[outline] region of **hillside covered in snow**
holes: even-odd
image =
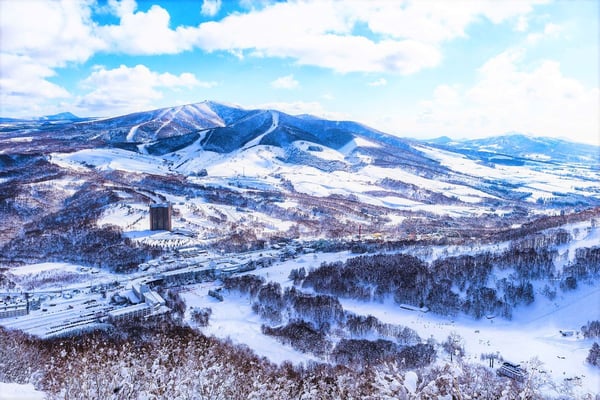
[[[175,205],[174,227],[193,232],[193,243],[206,243],[226,238],[237,232],[257,241],[269,241],[272,237],[348,239],[364,233],[400,240],[418,237],[434,240],[509,234],[510,230],[541,217],[573,212],[600,205],[600,198],[598,148],[572,145],[569,159],[554,149],[565,144],[547,140],[514,153],[506,150],[525,141],[520,135],[496,139],[503,147],[494,152],[494,146],[459,143],[430,144],[394,137],[353,122],[332,121],[303,116],[293,116],[274,110],[251,110],[208,102],[102,119],[3,122],[0,126],[0,156],[2,195],[3,242],[11,260],[19,259],[19,242],[40,236],[43,227],[67,223],[71,228],[91,218],[98,228],[108,224],[119,227],[127,238],[148,242],[147,204],[168,200]],[[66,213],[77,214],[76,222],[60,215]]]
[[[291,115],[275,110],[253,110],[207,101],[104,119],[80,118],[68,113],[34,120],[0,119],[0,292],[4,299],[0,330],[2,358],[12,360],[8,369],[0,372],[0,381],[31,384],[56,397],[118,398],[133,393],[170,398],[214,394],[223,398],[318,398],[324,393],[337,393],[333,398],[451,398],[453,376],[462,392],[474,398],[517,398],[590,398],[597,394],[599,356],[591,350],[599,335],[600,267],[600,148],[555,140],[512,135],[483,140],[455,141],[445,138],[427,142],[399,138],[357,123]],[[151,205],[170,204],[171,230],[150,230]],[[501,362],[520,363],[524,373],[521,380],[495,374]],[[176,376],[204,382],[174,387],[168,377]],[[244,365],[253,365],[249,384],[240,385]],[[133,321],[117,319],[131,310],[142,310]],[[148,380],[155,371],[161,382],[134,381],[134,374]],[[181,365],[202,365],[206,367],[193,375]],[[129,363],[134,358],[144,359],[144,369]],[[80,393],[75,387],[75,375],[84,382]],[[107,366],[107,353],[119,360]],[[176,367],[172,354],[178,354],[182,364]]]

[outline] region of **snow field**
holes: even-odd
[[[180,293],[188,307],[196,307],[201,308],[210,307],[212,311],[209,326],[200,329],[204,334],[224,339],[231,339],[234,343],[248,345],[257,355],[266,357],[271,361],[279,364],[287,360],[299,363],[318,359],[310,354],[304,354],[282,344],[274,338],[262,334],[261,329],[262,322],[259,316],[252,311],[251,304],[248,299],[241,296],[234,301],[230,299],[237,294],[227,295],[224,302],[220,302],[208,295],[208,290],[216,288],[216,285],[209,284],[197,285],[193,290]]]
[[[85,150],[68,154],[54,153],[50,160],[60,166],[78,170],[85,170],[90,166],[102,170],[120,170],[139,173],[150,173],[164,175],[175,172],[191,175],[205,168],[209,176],[200,178],[193,176],[189,179],[203,183],[210,182],[214,185],[230,187],[230,179],[242,179],[246,177],[253,177],[275,187],[279,186],[281,180],[272,178],[274,174],[291,181],[296,191],[323,198],[332,194],[355,195],[363,202],[393,209],[432,212],[436,214],[453,216],[478,215],[492,211],[487,207],[477,205],[482,201],[496,197],[465,185],[453,184],[419,176],[400,168],[386,168],[370,165],[351,173],[342,171],[326,172],[309,166],[288,164],[280,160],[286,157],[283,149],[271,146],[248,146],[228,154],[220,154],[203,150],[198,142],[179,151],[160,157],[134,153],[119,149],[103,149]],[[444,165],[463,173],[510,182],[521,185],[521,191],[533,193],[527,200],[531,202],[552,197],[554,192],[564,192],[565,188],[582,195],[596,195],[600,189],[592,172],[577,168],[569,173],[564,169],[537,171],[531,166],[509,166],[497,165],[493,168],[476,162],[464,156],[423,146],[415,146],[421,151]],[[384,198],[365,194],[366,192],[386,190],[377,185],[375,181],[386,178],[399,180],[422,188],[454,197],[473,206],[439,206],[429,207],[416,201],[408,201],[400,196],[388,196]],[[312,155],[327,161],[344,161],[344,152],[359,144],[362,139],[350,144],[340,151],[322,147],[323,151],[310,151]],[[292,145],[302,149],[308,149],[311,143],[300,141]],[[275,129],[277,122],[274,117],[271,129]]]
[[[498,353],[507,361],[525,363],[536,357],[541,361],[543,373],[557,385],[572,379],[575,394],[598,393],[600,386],[600,374],[584,361],[593,342],[578,336],[564,338],[559,330],[578,330],[589,321],[600,318],[600,293],[600,287],[597,283],[593,286],[583,285],[576,291],[564,293],[559,291],[557,298],[551,301],[542,295],[536,285],[536,300],[531,306],[521,306],[515,309],[513,321],[496,318],[478,320],[465,316],[450,317],[402,309],[391,300],[383,303],[362,301],[340,298],[340,302],[345,310],[361,315],[373,315],[382,322],[406,326],[416,331],[425,340],[431,337],[441,344],[451,332],[456,332],[464,339],[466,352],[465,361],[487,365],[487,361],[480,360],[480,354]],[[223,338],[229,337],[236,343],[246,344],[259,354],[277,362],[288,359],[294,362],[303,362],[311,358],[259,333],[261,321],[252,311],[248,298],[233,293],[225,295],[225,301],[220,303],[207,295],[208,290],[217,286],[210,284],[183,294],[188,306],[213,308],[209,326],[202,331]],[[268,281],[279,282],[284,289],[293,285],[288,277],[291,269],[317,267],[324,262],[344,261],[355,255],[348,252],[308,254],[249,273],[264,277]],[[469,250],[459,247],[450,250],[450,254],[459,254]],[[439,362],[450,362],[447,354],[441,352]],[[556,390],[550,386],[544,389],[550,394],[557,395]],[[432,256],[439,257],[441,250],[432,251]],[[497,246],[497,250],[505,246]]]
[[[363,315],[372,315],[383,322],[407,326],[417,331],[424,340],[432,336],[438,342],[444,342],[451,332],[456,332],[464,339],[466,352],[465,361],[487,364],[479,359],[482,353],[499,353],[505,360],[518,363],[524,363],[536,356],[543,364],[542,369],[558,383],[567,378],[581,377],[581,392],[597,393],[600,386],[600,376],[596,370],[584,361],[594,340],[563,338],[559,330],[578,329],[588,321],[600,319],[600,308],[588,306],[591,304],[600,304],[600,287],[587,287],[565,296],[564,301],[569,305],[554,307],[538,294],[533,307],[522,307],[514,311],[515,319],[511,321],[484,318],[478,321],[467,317],[446,317],[428,313],[423,313],[401,309],[394,302],[382,303],[368,303],[347,299],[339,299],[344,309]],[[590,311],[583,315],[580,310]]]
[[[553,192],[565,192],[565,188],[570,188],[571,193],[578,193],[585,196],[593,196],[598,194],[598,175],[591,170],[575,167],[546,168],[542,171],[538,171],[535,166],[526,165],[520,166],[496,165],[492,167],[482,164],[460,154],[432,148],[425,146],[415,146],[421,151],[431,158],[438,160],[441,164],[459,172],[488,179],[496,179],[522,185],[521,191],[528,191],[533,193],[527,200],[533,202],[541,199],[553,197]],[[589,189],[596,189],[595,192]]]
[[[174,232],[181,229],[197,233],[198,238],[184,237],[175,233],[157,232],[149,230],[149,215],[147,205],[136,203],[122,203],[108,206],[98,221],[98,227],[107,224],[115,225],[123,229],[124,235],[131,239],[149,243],[167,240],[184,240],[188,245],[196,244],[213,237],[224,229],[227,224],[241,224],[254,226],[265,234],[286,231],[293,225],[293,221],[287,221],[278,219],[257,211],[241,211],[233,206],[207,203],[203,198],[186,199],[174,196],[166,196],[167,200],[171,202],[178,215],[172,219]],[[228,218],[225,224],[211,221],[210,216],[220,219],[223,214]]]
[[[264,323],[252,310],[252,305],[247,296],[243,296],[236,293],[224,293],[225,299],[222,303],[207,295],[209,290],[219,288],[219,282],[209,282],[192,286],[181,294],[188,307],[205,308],[212,308],[212,313],[208,327],[200,328],[203,333],[224,339],[230,338],[234,343],[247,345],[260,356],[266,357],[273,362],[280,363],[287,361],[298,363],[309,361],[323,361],[311,355],[299,352],[281,343],[274,338],[262,334],[260,326]],[[305,254],[296,259],[275,264],[267,268],[255,270],[248,273],[264,277],[266,281],[279,282],[283,288],[293,285],[288,277],[291,269],[304,267],[308,270],[311,266],[316,268],[323,262],[343,261],[351,255],[348,251],[343,253]],[[187,316],[189,322],[193,325]]]
[[[37,391],[32,384],[28,384],[6,383],[0,382],[0,400],[42,400],[46,399],[45,392]]]

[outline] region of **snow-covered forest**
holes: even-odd
[[[278,365],[255,355],[248,347],[205,336],[189,328],[164,320],[150,323],[119,326],[110,331],[90,334],[64,339],[44,341],[13,331],[0,330],[2,366],[0,381],[32,383],[45,391],[49,399],[128,399],[132,398],[207,399],[261,399],[270,398],[331,399],[382,399],[455,398],[457,392],[466,398],[509,399],[522,398],[535,399],[544,397],[539,390],[546,380],[542,375],[533,375],[523,384],[499,376],[481,364],[465,362],[456,357],[456,361],[431,364],[435,357],[423,360],[414,355],[418,365],[407,366],[397,360],[376,360],[370,368],[356,368],[352,362],[334,365],[319,363],[293,364],[288,362]],[[338,361],[346,361],[343,352],[366,351],[362,343],[345,343],[345,349],[339,351]],[[536,368],[536,360],[531,360],[530,368]]]

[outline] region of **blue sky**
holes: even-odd
[[[517,132],[599,144],[599,1],[589,0],[558,1],[536,0],[478,1],[472,0],[436,1],[352,0],[276,1],[263,0],[73,1],[0,0],[0,116],[10,117],[37,116],[69,111],[81,116],[109,116],[212,99],[249,108],[275,108],[293,114],[310,113],[324,118],[354,120],[402,137],[429,138],[445,135],[461,139]]]

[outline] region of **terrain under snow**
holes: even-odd
[[[552,396],[561,394],[560,383],[574,383],[574,394],[597,393],[600,386],[600,375],[595,367],[589,365],[585,360],[594,340],[581,337],[579,333],[566,337],[559,332],[576,332],[589,321],[600,320],[600,285],[596,281],[592,285],[582,284],[577,290],[570,292],[560,292],[552,301],[541,294],[542,285],[535,285],[536,300],[531,306],[521,306],[515,310],[513,320],[507,320],[500,317],[484,318],[477,320],[465,315],[450,317],[400,307],[391,301],[381,303],[339,298],[344,309],[360,315],[372,315],[385,323],[406,326],[416,331],[424,340],[431,337],[442,343],[452,331],[464,338],[466,352],[465,361],[488,364],[480,359],[480,354],[499,353],[506,360],[524,364],[535,358],[542,362],[539,373],[547,374],[551,383],[544,389]],[[210,307],[213,311],[208,328],[201,328],[203,332],[250,346],[256,353],[277,362],[288,360],[303,362],[317,359],[313,356],[300,353],[261,333],[261,326],[264,322],[252,310],[252,305],[247,297],[234,293],[225,294],[225,301],[221,302],[208,295],[208,290],[218,288],[220,284],[216,282],[192,286],[182,294],[189,307]],[[283,288],[294,286],[289,276],[291,270],[303,267],[307,270],[318,267],[323,262],[343,261],[356,255],[349,252],[308,254],[251,273],[264,277],[266,281],[279,282]],[[600,244],[600,228],[589,229],[589,223],[570,225],[571,232],[582,232],[577,239],[561,250],[575,253],[575,248]],[[458,247],[449,250],[449,255],[471,254],[484,249],[480,248]],[[411,254],[418,253],[419,249],[405,250]],[[449,358],[437,362],[449,362]]]
[[[428,143],[394,137],[356,123],[287,115],[276,110],[251,110],[210,102],[206,102],[109,118],[48,121],[1,121],[0,132],[0,267],[10,267],[5,276],[16,291],[36,291],[48,296],[37,315],[2,320],[3,325],[36,333],[36,327],[62,323],[75,311],[85,313],[91,301],[104,302],[92,288],[98,284],[119,281],[127,290],[134,280],[152,273],[137,270],[137,260],[128,274],[111,273],[126,262],[120,255],[143,248],[140,264],[152,249],[164,255],[149,262],[154,266],[185,267],[184,262],[167,257],[186,248],[239,251],[270,246],[294,239],[350,245],[375,244],[373,248],[385,249],[384,243],[408,242],[398,251],[418,257],[426,264],[445,256],[504,252],[519,235],[539,233],[546,224],[567,230],[572,240],[556,247],[555,267],[558,272],[574,261],[577,249],[600,247],[597,217],[600,204],[600,148],[550,139],[535,139],[517,135],[472,142],[432,141]],[[343,309],[414,329],[424,340],[432,337],[440,343],[453,331],[464,338],[468,361],[479,362],[480,353],[500,353],[509,361],[524,362],[536,357],[543,363],[542,370],[554,382],[545,388],[551,395],[559,393],[563,384],[574,385],[573,394],[598,393],[600,375],[584,361],[592,342],[577,335],[563,337],[559,331],[577,331],[590,320],[600,320],[600,285],[592,280],[571,291],[559,291],[553,301],[544,296],[541,282],[534,283],[535,303],[515,309],[511,321],[496,317],[477,320],[467,316],[447,317],[383,302],[363,302],[341,297]],[[320,360],[317,356],[301,353],[260,332],[263,321],[252,310],[250,298],[226,292],[222,303],[207,295],[222,284],[217,281],[184,286],[182,296],[189,307],[212,308],[210,323],[203,332],[245,344],[274,362]],[[344,251],[310,253],[251,272],[289,288],[293,284],[288,277],[292,269],[318,267],[325,262],[344,261],[357,254]],[[149,230],[149,204],[165,202],[173,204],[173,232]],[[83,250],[88,236],[112,238],[114,247],[124,251],[99,255],[98,248]],[[492,280],[511,272],[493,271]],[[0,396],[11,391],[12,387],[0,386]]]

